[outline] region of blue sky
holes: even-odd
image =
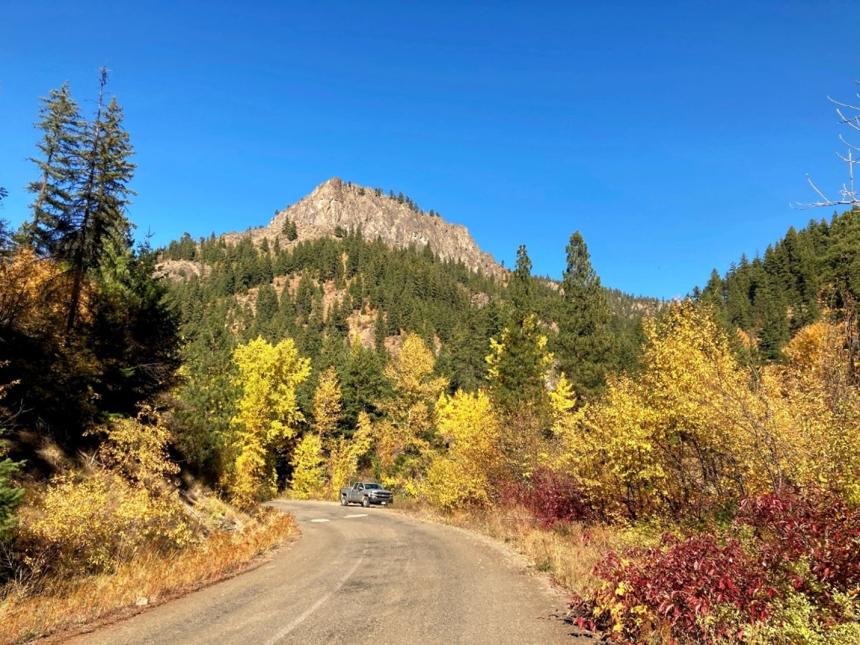
[[[634,293],[672,298],[704,282],[713,266],[723,272],[743,251],[752,256],[794,226],[831,213],[793,210],[788,203],[812,197],[805,184],[805,172],[835,192],[844,175],[835,157],[840,129],[825,96],[852,97],[859,74],[854,49],[860,6],[857,2],[566,2],[562,3],[358,2],[29,2],[0,2],[0,183],[11,192],[0,215],[16,225],[27,213],[26,183],[32,179],[37,99],[67,79],[78,101],[91,106],[100,65],[112,69],[111,88],[125,108],[138,164],[131,218],[160,245],[188,230],[193,236],[257,226],[331,176],[403,192],[450,220],[466,224],[480,245],[510,267],[518,243],[526,243],[538,274],[561,275],[565,243],[573,230],[582,230],[604,284]]]

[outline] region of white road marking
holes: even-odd
[[[366,550],[350,569],[339,581],[335,588],[320,598],[306,610],[281,630],[272,638],[265,643],[265,645],[274,645],[283,639],[288,635],[340,590],[347,581],[355,572],[362,563],[366,554]]]
[[[365,517],[368,515],[365,513],[361,514],[351,514],[343,516],[346,518],[356,518]]]
[[[313,523],[319,523],[326,522],[330,522],[330,520],[328,519],[322,518],[319,518],[315,519],[311,519],[310,521]]]

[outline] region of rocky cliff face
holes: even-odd
[[[365,239],[373,240],[378,238],[392,247],[403,248],[413,245],[420,249],[427,245],[439,259],[462,262],[469,268],[487,275],[501,277],[505,272],[491,256],[480,249],[465,226],[445,222],[440,217],[417,212],[409,206],[383,194],[378,196],[373,189],[343,182],[336,177],[323,183],[305,198],[276,214],[267,226],[224,236],[229,241],[246,235],[259,242],[264,238],[279,239],[282,246],[288,245],[283,225],[288,221],[296,225],[299,241],[334,236],[337,230],[360,230]]]

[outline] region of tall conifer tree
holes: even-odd
[[[37,145],[42,157],[31,159],[39,169],[39,178],[29,185],[29,190],[35,195],[32,220],[23,226],[24,237],[42,254],[66,260],[71,252],[75,230],[76,193],[81,181],[81,145],[86,125],[79,113],[77,105],[71,96],[68,84],[63,84],[59,89],[53,90],[43,99],[36,127],[42,131],[42,139]]]
[[[525,245],[520,245],[517,250],[517,256],[516,267],[510,279],[509,288],[510,297],[513,308],[512,316],[515,323],[520,324],[529,314],[534,313],[535,303],[535,292],[534,279],[532,275],[532,263],[528,255]]]
[[[559,329],[556,341],[556,355],[561,371],[567,375],[578,394],[587,396],[595,393],[603,385],[611,348],[611,338],[609,330],[610,313],[605,292],[598,277],[591,264],[589,252],[581,234],[577,231],[571,236],[567,249],[567,265],[563,277],[563,294],[558,320]]]
[[[81,159],[83,163],[82,183],[75,196],[72,243],[69,255],[72,285],[67,321],[67,332],[72,332],[77,320],[84,281],[88,273],[99,268],[103,255],[110,246],[127,249],[131,246],[131,226],[124,213],[132,192],[128,186],[136,166],[130,161],[133,151],[128,134],[123,127],[123,113],[115,98],[107,105],[103,103],[108,71],[101,69],[99,96],[95,119],[87,128],[81,146]]]
[[[499,336],[490,341],[490,352],[486,358],[491,392],[496,403],[510,422],[516,418],[519,432],[528,432],[545,423],[548,404],[546,389],[546,376],[551,357],[546,350],[547,339],[541,331],[541,324],[534,311],[535,286],[531,271],[532,264],[525,246],[521,245],[517,252],[517,264],[509,286],[513,309],[507,324]]]

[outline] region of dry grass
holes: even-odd
[[[143,552],[130,561],[119,564],[111,574],[95,575],[69,581],[46,581],[37,595],[24,586],[9,586],[0,600],[0,643],[15,643],[53,634],[79,631],[85,625],[135,613],[143,606],[160,603],[243,571],[260,555],[282,543],[297,532],[292,517],[276,511],[270,511],[247,523],[240,532],[216,532],[200,544],[168,558],[154,552]]]

